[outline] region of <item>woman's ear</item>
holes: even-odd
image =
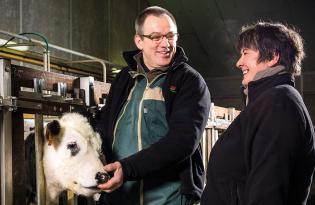
[[[279,53],[275,53],[274,52],[273,57],[269,62],[268,60],[267,65],[270,67],[272,67],[278,63],[280,56],[279,58]]]
[[[143,48],[142,42],[143,44],[143,39],[141,38],[142,37],[136,34],[134,37],[134,40],[135,44],[139,50],[142,50]]]

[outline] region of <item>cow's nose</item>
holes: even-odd
[[[110,179],[110,175],[108,173],[104,172],[97,172],[95,178],[97,180],[97,184],[100,184],[105,183]]]

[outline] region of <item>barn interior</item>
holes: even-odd
[[[126,66],[122,53],[136,48],[134,44],[134,21],[139,12],[149,6],[157,5],[168,9],[176,18],[179,35],[179,45],[184,48],[190,63],[204,78],[210,91],[213,112],[203,138],[205,166],[214,143],[238,113],[244,109],[244,105],[240,98],[241,71],[234,66],[240,55],[235,44],[241,26],[262,20],[285,23],[296,27],[304,39],[306,55],[302,65],[302,75],[296,78],[296,87],[303,97],[314,124],[315,120],[315,43],[314,38],[315,30],[312,21],[315,17],[315,1],[301,0],[267,0],[263,2],[256,0],[198,0],[194,1],[176,0],[93,0],[89,1],[77,0],[52,1],[46,0],[0,0],[0,11],[2,15],[0,23],[0,90],[1,182],[1,204],[45,204],[45,187],[42,167],[40,166],[43,140],[42,139],[43,125],[65,112],[84,109],[93,112],[105,103],[110,84],[122,68]],[[60,197],[59,204],[97,204],[92,200],[79,197],[66,192]],[[35,166],[30,176],[25,176],[27,160],[30,154],[27,150],[31,151]],[[308,205],[315,204],[315,188],[312,187]],[[33,200],[29,199],[29,194],[26,183],[33,183]],[[25,146],[27,137],[32,130],[32,148]]]

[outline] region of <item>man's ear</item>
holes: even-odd
[[[143,39],[141,38],[142,37],[136,34],[134,37],[134,40],[135,44],[139,50],[142,50],[143,48],[142,42],[143,44]]]
[[[274,53],[273,56],[273,58],[269,61],[267,63],[268,66],[271,67],[272,67],[278,63],[279,59],[279,53]]]

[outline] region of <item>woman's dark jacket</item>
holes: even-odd
[[[167,134],[159,141],[127,158],[120,160],[123,168],[124,176],[124,180],[138,180],[144,177],[156,177],[170,173],[176,173],[180,177],[181,185],[181,193],[191,195],[197,198],[200,198],[203,187],[204,170],[202,162],[202,157],[200,145],[200,140],[206,124],[208,117],[210,105],[210,94],[205,82],[199,73],[192,68],[186,63],[188,59],[181,48],[177,46],[177,51],[171,64],[167,72],[165,81],[162,90],[165,101],[166,111],[166,117],[169,129]],[[134,84],[134,79],[130,76],[129,71],[136,70],[137,65],[133,57],[140,51],[124,52],[124,57],[128,65],[117,76],[112,84],[105,106],[101,114],[101,120],[97,127],[103,139],[103,144],[102,148],[108,162],[112,162],[112,157],[111,148],[112,144],[114,127],[120,111],[126,101],[130,91]]]
[[[248,91],[249,102],[247,106],[219,139],[211,152],[207,173],[207,184],[201,200],[201,205],[224,205],[301,205],[305,205],[308,196],[315,164],[314,134],[314,130],[311,119],[300,94],[294,87],[293,77],[289,74],[284,74],[264,78],[250,83]]]

